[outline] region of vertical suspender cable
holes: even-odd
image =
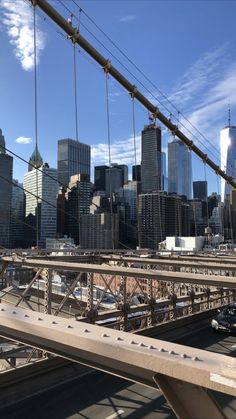
[[[33,8],[33,26],[34,48],[34,117],[35,127],[35,131],[36,151],[38,147],[38,120],[37,116],[38,112],[37,107],[37,55],[37,50],[36,29],[36,6],[34,3]],[[39,211],[38,190],[38,170],[36,170],[36,191],[37,199],[36,197],[37,202],[36,213],[36,245],[38,249],[39,243]]]
[[[135,95],[131,94],[132,104],[132,113],[133,131],[133,135],[134,155],[135,172],[136,186],[136,220],[137,228],[138,244],[139,248],[140,246],[140,234],[139,215],[139,211],[138,192],[138,179],[137,160],[137,155],[136,136],[136,130],[135,111],[135,107],[134,96]]]
[[[206,198],[206,204],[207,220],[207,227],[209,227],[209,215],[208,200],[208,195]],[[205,182],[207,182],[206,171],[206,162],[204,162],[204,172]]]
[[[73,64],[74,82],[74,94],[75,112],[75,129],[76,139],[77,143],[79,141],[78,130],[78,110],[77,91],[77,75],[76,56],[76,44],[77,43],[73,42]]]
[[[34,116],[35,128],[35,132],[36,152],[38,148],[38,118],[37,97],[37,50],[36,29],[36,4],[33,4],[33,27],[34,49]],[[35,169],[36,173],[36,245],[38,250],[39,244],[39,198],[38,189],[39,191],[38,184],[38,171],[36,167]],[[37,298],[38,312],[40,311],[39,288],[39,279],[38,282],[38,290],[37,294],[38,294]]]
[[[104,68],[105,76],[106,99],[107,120],[107,127],[108,145],[109,170],[109,184],[110,202],[110,206],[111,226],[112,246],[113,251],[115,248],[114,226],[113,205],[113,196],[112,192],[111,175],[111,149],[110,128],[110,121],[109,102],[108,81],[108,76],[109,78],[108,72],[106,68]]]

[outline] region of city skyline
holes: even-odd
[[[81,1],[80,5],[128,55],[161,90],[179,107],[202,132],[219,149],[220,130],[227,122],[227,104],[230,98],[232,110],[232,124],[234,121],[236,94],[234,90],[236,62],[232,39],[233,29],[233,12],[236,6],[231,2],[217,2],[191,2],[191,5],[185,2],[119,2],[105,2],[88,2]],[[51,167],[56,167],[56,148],[58,138],[75,138],[75,128],[73,102],[72,51],[70,44],[59,37],[48,23],[44,22],[39,15],[38,20],[40,47],[41,54],[37,68],[38,76],[38,88],[40,92],[38,111],[39,133],[38,145],[42,155],[47,148],[47,159]],[[28,160],[34,146],[32,52],[28,58],[21,55],[17,59],[14,52],[19,46],[19,32],[21,28],[23,40],[29,45],[32,39],[29,15],[32,19],[32,9],[21,0],[16,14],[25,13],[21,21],[22,28],[17,26],[11,1],[1,2],[1,13],[8,13],[8,17],[4,19],[2,58],[4,64],[0,71],[5,82],[3,86],[2,121],[1,126],[4,132],[9,148]],[[89,64],[85,54],[80,53],[76,59],[81,72],[78,78],[79,124],[79,140],[92,146],[92,166],[108,163],[104,75],[95,63]],[[131,103],[125,92],[110,78],[109,90],[111,129],[111,160],[131,165],[135,164],[133,147]],[[136,104],[137,162],[139,162],[140,134],[142,127],[149,122],[145,111]],[[147,43],[150,36],[157,41],[157,47],[162,52],[155,57],[147,50],[142,49],[142,55],[137,47],[134,48],[133,39],[137,40],[137,45]],[[175,40],[165,22],[167,14],[172,22],[177,13],[180,29]],[[204,171],[194,157],[193,180],[204,180]],[[21,181],[26,170],[22,164],[14,159],[14,177]],[[216,179],[209,175],[209,193],[217,190]],[[212,24],[212,37],[204,37],[208,30],[207,21],[210,15]],[[163,131],[163,150],[166,150],[169,133]],[[159,23],[158,30],[148,24],[150,19],[154,22],[154,15]],[[222,9],[227,16],[227,26],[222,20]],[[201,22],[201,37],[197,37],[198,22]],[[185,55],[181,51],[181,42],[185,42]],[[82,25],[81,32],[87,37],[86,29]],[[156,89],[149,87],[150,92],[156,96]],[[58,5],[59,11],[65,15],[65,9]],[[28,39],[22,29],[28,27]],[[144,31],[139,33],[141,18]],[[63,53],[63,63],[56,64]],[[221,34],[217,33],[219,22],[221,23]],[[182,60],[173,60],[179,53]],[[105,56],[110,56],[105,51],[98,47]],[[197,38],[199,44],[191,48]],[[88,25],[83,15],[83,25]],[[10,74],[6,73],[6,68],[11,68]],[[123,37],[117,36],[122,29]],[[14,95],[14,104],[9,99]],[[124,42],[124,38],[129,39],[130,43]],[[220,155],[210,146],[213,153]],[[185,15],[180,14],[184,7]],[[169,56],[166,51],[169,47]],[[166,103],[159,94],[161,100]]]

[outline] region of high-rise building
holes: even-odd
[[[141,180],[141,165],[133,165],[132,168],[132,179],[133,181],[137,181],[140,182]]]
[[[194,181],[193,184],[193,197],[194,199],[207,200],[208,193],[207,192],[207,181]]]
[[[32,171],[34,167],[36,169],[43,165],[43,160],[39,152],[37,144],[36,144],[35,148],[29,160],[28,171]]]
[[[189,210],[189,205],[176,194],[168,194],[162,191],[148,194],[140,194],[138,198],[139,200],[138,209],[139,237],[140,247],[145,248],[158,249],[158,244],[166,239],[167,236],[189,236],[190,227]]]
[[[190,200],[192,196],[192,177],[191,154],[186,146],[180,139],[173,138],[173,140],[168,143],[168,192],[186,196]]]
[[[153,124],[145,126],[142,132],[141,147],[141,170],[142,192],[145,193],[161,190],[162,181],[161,158],[161,128]]]
[[[66,223],[66,234],[74,239],[76,244],[80,243],[80,219],[83,214],[89,214],[90,209],[91,197],[91,191],[92,185],[89,179],[89,175],[79,174],[71,177],[67,191],[65,195],[66,203]]]
[[[25,219],[27,224],[31,226],[27,230],[26,234],[29,245],[36,245],[37,241],[37,234],[38,236],[38,242],[40,246],[44,247],[46,243],[46,238],[55,237],[57,225],[57,195],[58,191],[57,174],[57,170],[49,167],[50,166],[46,163],[40,167],[40,171],[34,169],[24,175],[25,203]]]
[[[124,199],[126,204],[127,203],[130,207],[130,218],[131,222],[136,222],[137,220],[137,197],[138,195],[141,191],[141,187],[140,182],[133,181],[129,181],[123,188]]]
[[[229,108],[228,125],[220,131],[220,137],[221,159],[221,169],[225,171],[227,175],[231,177],[235,180],[236,178],[236,127],[231,124],[231,119],[230,110]],[[221,200],[225,202],[227,195],[229,195],[232,188],[229,184],[225,183],[225,181],[222,177],[221,182]]]
[[[84,174],[90,176],[91,147],[87,145],[72,139],[66,138],[68,139],[62,139],[58,141],[58,181],[60,186],[62,185],[67,187],[70,181],[71,176],[78,174]]]
[[[122,168],[119,167],[119,165],[114,164],[106,170],[105,175],[106,192],[109,197],[110,195],[110,193],[118,192],[120,187],[121,189],[123,186],[123,172]]]
[[[106,189],[106,171],[108,168],[108,166],[104,165],[100,166],[95,166],[94,169],[94,189],[97,191],[105,191]]]
[[[118,214],[113,214],[102,212],[104,213],[90,214],[81,216],[81,247],[85,249],[112,249],[114,243],[114,248],[118,248],[119,240],[119,218]],[[113,231],[112,228],[112,222],[113,224]]]
[[[168,191],[168,180],[166,170],[166,153],[164,152],[161,153],[162,165],[162,190],[167,191]]]
[[[10,225],[11,241],[11,248],[21,247],[25,245],[24,236],[24,195],[23,184],[19,183],[18,180],[13,180],[12,190],[11,211],[11,221]]]
[[[0,245],[6,247],[10,247],[10,225],[11,209],[12,187],[12,176],[13,160],[12,156],[6,154],[5,145],[5,139],[0,128]]]

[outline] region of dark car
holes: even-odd
[[[236,332],[236,304],[231,304],[221,310],[218,310],[219,312],[213,320],[212,318],[211,325],[214,330],[222,330],[230,332]]]

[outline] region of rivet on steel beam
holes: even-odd
[[[12,311],[12,314],[16,314],[16,311]]]
[[[118,341],[122,341],[125,340],[120,337],[116,337],[116,340]]]
[[[181,354],[182,359],[183,358],[187,358],[188,356],[184,353],[185,354]]]
[[[52,321],[52,324],[57,324],[57,322],[56,321]]]
[[[73,326],[69,325],[67,325],[67,328],[73,328]]]
[[[5,309],[3,308],[1,308],[1,311],[5,311]]]
[[[24,317],[26,317],[26,318],[30,316],[27,314],[25,314]]]
[[[146,345],[141,342],[140,344],[139,342],[139,346],[142,347],[147,347],[147,345]]]
[[[128,343],[131,344],[136,344],[138,343],[132,340]]]
[[[85,333],[89,333],[89,330],[88,329],[84,329],[83,332]]]
[[[155,349],[157,348],[152,345],[149,345],[148,348],[151,349]]]
[[[43,319],[39,317],[38,320],[40,321],[44,320]]]
[[[165,349],[161,348],[158,350],[161,352],[165,352]]]
[[[104,334],[103,332],[102,337],[111,337],[105,333]]]
[[[191,358],[193,359],[192,360],[196,361],[200,361],[200,359],[196,356]]]
[[[170,350],[169,353],[170,354],[176,355],[176,353],[172,350]]]

